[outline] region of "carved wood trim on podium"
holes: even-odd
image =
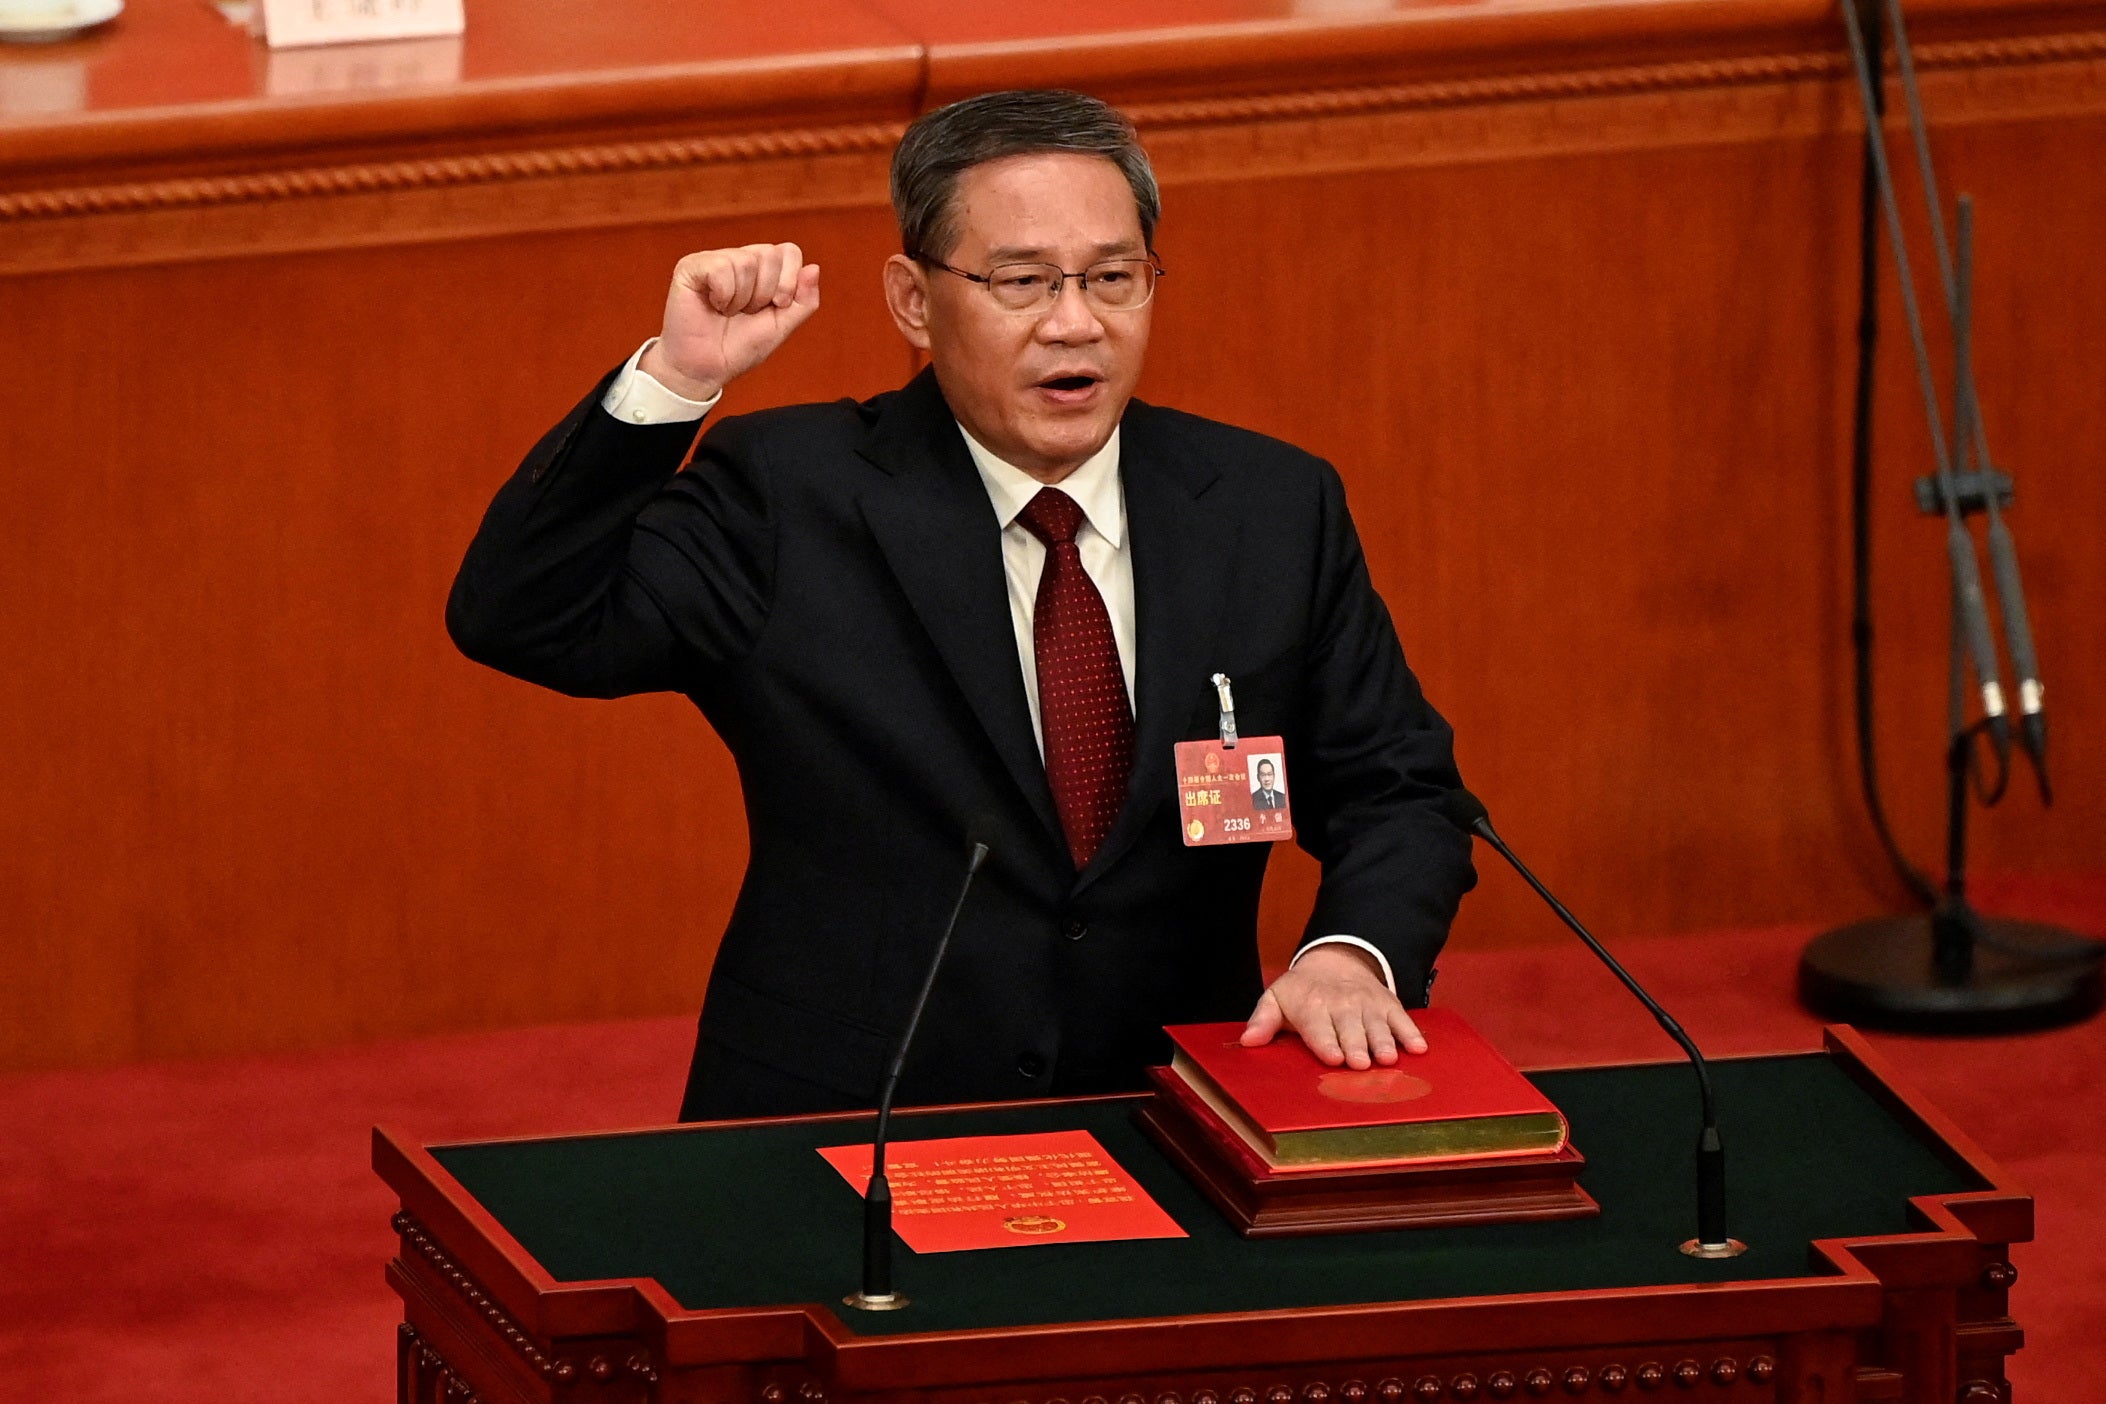
[[[426,1400],[439,1404],[483,1404],[483,1397],[407,1321],[398,1327],[397,1356],[398,1399],[404,1404],[423,1404]]]
[[[746,214],[882,204],[891,151],[904,124],[871,123],[842,128],[485,153],[18,192],[0,197],[0,274],[485,237],[509,233],[649,224]]]
[[[752,213],[883,205],[889,154],[903,123],[863,122],[503,148],[465,149],[338,163],[263,162],[231,172],[223,155],[156,178],[51,185],[0,173],[0,274],[473,238],[516,232],[630,226]],[[1839,43],[1822,48],[1510,73],[1329,86],[1320,67],[1292,88],[1207,98],[1119,96],[1142,127],[1167,184],[1763,139],[1857,129]],[[1927,42],[1916,50],[1928,103],[1944,125],[2094,110],[2106,102],[2106,29]]]
[[[1489,1366],[1463,1361],[1421,1360],[1395,1375],[1366,1371],[1335,1381],[1294,1372],[1289,1383],[1283,1370],[1143,1395],[1114,1381],[1100,1386],[1104,1392],[1083,1394],[1073,1404],[1405,1404],[1570,1398],[1652,1394],[1670,1388],[1666,1398],[1710,1401],[1759,1399],[1778,1375],[1778,1360],[1757,1342],[1722,1342],[1696,1356],[1673,1350],[1658,1353],[1579,1351],[1525,1355]],[[1049,1395],[1020,1393],[1008,1404],[1070,1404],[1070,1395]],[[1001,1404],[984,1392],[955,1394],[958,1404]],[[826,1399],[821,1391],[801,1397],[809,1404]],[[759,1404],[777,1404],[764,1390]],[[782,1404],[797,1396],[782,1390]]]
[[[1841,54],[1797,54],[1292,94],[1262,98],[1206,100],[1132,106],[1166,184],[1402,168],[1491,160],[1723,144],[1862,131]],[[2106,31],[1921,48],[1916,52],[1926,102],[1940,126],[2064,115],[2106,106]]]
[[[275,170],[207,178],[191,178],[0,194],[0,220],[24,220],[152,209],[192,208],[252,202],[597,175],[731,162],[794,159],[891,150],[905,124],[865,124],[826,130],[751,133],[739,136],[634,142],[544,150],[509,151],[426,159]]]
[[[1842,52],[1801,52],[1435,81],[1128,105],[1137,120],[1153,128],[1356,115],[1372,112],[1537,100],[1600,97],[1669,90],[1744,87],[1812,79],[1846,80],[1852,70]],[[1964,69],[1986,69],[2090,60],[2106,56],[2106,31],[2081,32],[1920,45],[1914,50],[1919,72],[1924,78]]]
[[[1804,1278],[1706,1286],[1685,1293],[1646,1288],[1479,1298],[888,1337],[857,1337],[821,1304],[685,1309],[652,1279],[557,1282],[423,1149],[376,1130],[374,1163],[405,1206],[393,1221],[402,1248],[387,1270],[408,1317],[400,1351],[416,1359],[415,1379],[509,1403],[579,1397],[706,1400],[713,1404],[1403,1404],[1580,1398],[1712,1401],[1894,1399],[1906,1404],[1950,1404],[1958,1389],[2007,1393],[2002,1359],[2021,1339],[2007,1312],[2008,1238],[2030,1236],[2030,1205],[1963,1136],[1942,1142],[1991,1189],[1911,1200],[1919,1231],[1882,1238],[1816,1241]],[[1832,1029],[1827,1051],[1879,1098],[1934,1133],[1948,1122],[1891,1085],[1889,1072],[1854,1033]],[[403,1404],[446,1397],[403,1393]]]

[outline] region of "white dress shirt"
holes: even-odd
[[[1086,517],[1075,538],[1085,570],[1104,601],[1109,616],[1131,707],[1135,696],[1136,615],[1131,554],[1120,467],[1121,434],[1116,427],[1104,446],[1055,486],[1073,498]],[[1038,696],[1033,629],[1036,597],[1047,548],[1016,519],[1044,484],[998,457],[958,426],[999,522],[1011,619],[1034,733],[1043,754],[1043,733]],[[703,402],[680,397],[637,365],[656,338],[640,346],[602,396],[602,409],[622,421],[644,425],[700,420],[719,401],[722,391]],[[1395,993],[1394,975],[1386,956],[1372,944],[1355,936],[1336,934],[1318,938],[1301,947],[1290,966],[1318,945],[1344,942],[1368,953],[1377,963],[1386,986]]]
[[[1104,446],[1055,486],[1082,509],[1085,520],[1074,536],[1085,572],[1096,587],[1109,617],[1131,710],[1135,696],[1135,612],[1131,552],[1126,535],[1122,479],[1120,475],[1120,434],[1116,426]],[[960,425],[960,430],[1002,527],[1002,545],[1010,610],[1034,733],[1043,755],[1044,745],[1035,663],[1035,604],[1048,548],[1017,519],[1025,508],[1047,485],[995,456]]]

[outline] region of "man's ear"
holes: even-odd
[[[898,330],[911,345],[923,351],[930,350],[931,340],[928,325],[928,294],[926,269],[903,254],[894,254],[885,262],[882,273],[886,303]]]

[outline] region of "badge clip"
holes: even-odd
[[[1238,740],[1231,681],[1227,674],[1216,672],[1210,679],[1216,688],[1219,707],[1219,734],[1222,745],[1228,749],[1235,749]]]

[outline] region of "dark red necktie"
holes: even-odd
[[[1047,554],[1037,593],[1034,617],[1034,652],[1046,768],[1057,812],[1077,870],[1084,867],[1107,835],[1124,802],[1132,766],[1134,724],[1117,647],[1105,603],[1084,568],[1074,537],[1086,517],[1079,505],[1062,491],[1045,487],[1016,519],[1046,546]]]

